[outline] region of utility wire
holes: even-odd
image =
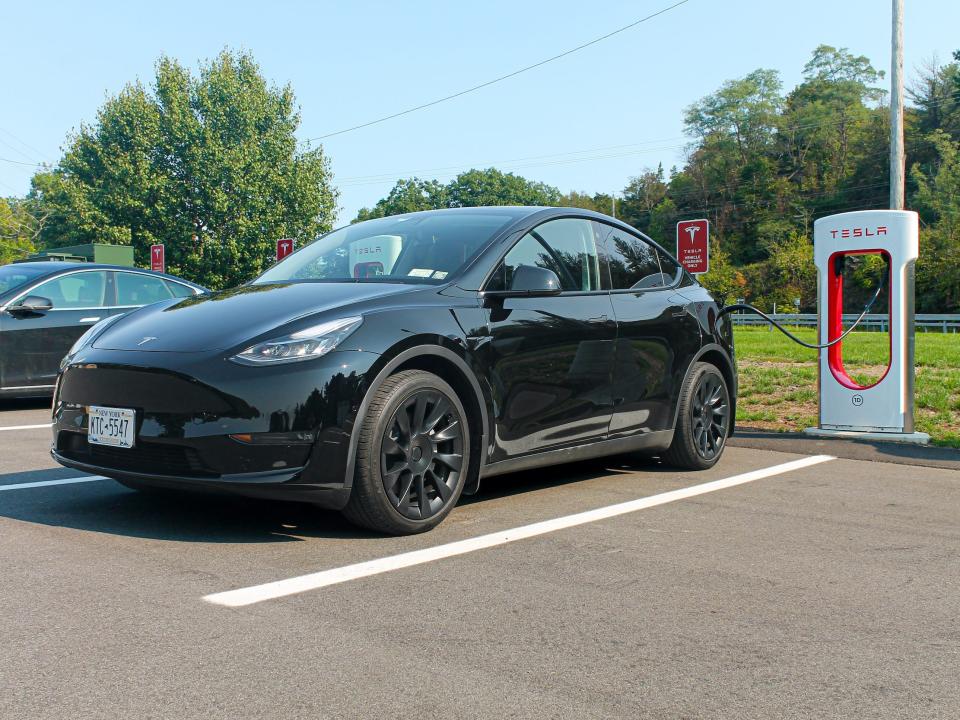
[[[572,54],[603,41],[670,11],[688,2],[689,0],[680,1],[622,27],[568,50],[543,60],[466,89],[432,101],[388,115],[363,123],[313,138],[306,141],[322,140],[364,128],[406,115],[465,95],[490,86],[542,66]]]

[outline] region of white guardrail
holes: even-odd
[[[915,314],[915,328],[926,332],[935,331],[946,333],[955,333],[960,332],[960,314]],[[818,315],[814,313],[776,313],[769,316],[782,324],[788,326],[817,328]],[[889,318],[887,314],[867,314],[857,329],[880,331],[888,331]],[[731,314],[734,325],[747,326],[769,326],[764,319],[751,313],[738,313]],[[844,326],[847,327],[857,319],[858,313],[843,315]]]

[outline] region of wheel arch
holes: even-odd
[[[684,375],[683,382],[685,383],[697,362],[707,362],[718,368],[726,381],[730,392],[731,404],[731,414],[729,436],[734,434],[736,422],[736,411],[738,388],[738,378],[734,363],[726,349],[721,345],[714,343],[709,343],[702,346],[691,360]],[[678,401],[674,410],[673,425],[675,429],[679,413],[680,405]]]
[[[367,416],[372,398],[376,390],[388,378],[401,370],[418,369],[428,371],[444,379],[457,393],[468,415],[467,419],[471,432],[471,459],[464,494],[475,493],[479,485],[479,471],[486,461],[486,440],[488,424],[488,411],[480,385],[466,361],[453,350],[435,342],[423,342],[400,350],[388,355],[369,385],[360,404],[351,430],[344,482],[344,488],[352,488],[360,430]]]

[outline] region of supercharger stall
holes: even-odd
[[[886,370],[875,383],[863,385],[854,380],[844,367],[843,340],[819,351],[819,427],[807,429],[807,433],[819,436],[874,438],[920,443],[929,442],[929,435],[914,431],[914,277],[919,248],[918,215],[911,211],[872,210],[838,214],[816,220],[814,228],[814,253],[818,276],[819,342],[825,346],[843,334],[844,267],[846,258],[853,256],[878,255],[887,265],[889,360]]]

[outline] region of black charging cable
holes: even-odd
[[[865,306],[862,312],[852,325],[838,337],[826,344],[813,344],[805,342],[786,329],[781,324],[759,309],[749,304],[736,304],[723,307],[719,312],[715,325],[715,330],[719,332],[718,323],[723,316],[739,310],[753,313],[761,317],[796,343],[806,348],[819,350],[828,348],[840,342],[857,327],[868,313],[880,295],[885,283],[881,281],[873,295]]]

